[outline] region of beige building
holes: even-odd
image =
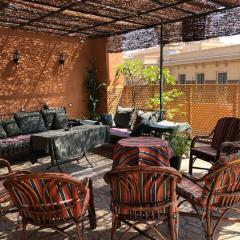
[[[192,84],[196,83],[201,84],[231,84],[240,83],[240,44],[232,43],[225,43],[218,39],[212,39],[212,40],[189,43],[183,43],[164,47],[164,67],[167,67],[176,79],[178,83],[185,84]],[[145,65],[154,65],[159,64],[159,47],[151,48],[133,52],[131,53],[125,54],[125,58],[139,59],[143,61]]]

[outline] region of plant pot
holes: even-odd
[[[175,156],[171,158],[170,161],[170,166],[176,169],[176,170],[180,170],[182,160],[182,156]]]

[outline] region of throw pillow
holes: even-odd
[[[112,127],[115,127],[116,126],[114,122],[112,114],[101,114],[100,116],[102,124],[105,125]]]
[[[8,137],[11,137],[22,134],[22,132],[20,128],[18,127],[17,123],[14,119],[10,119],[10,120],[3,121],[3,125],[4,129],[6,132]]]
[[[14,116],[19,126],[23,133],[24,134],[34,133],[46,131],[47,130],[45,126],[44,121],[40,112],[19,112],[21,113],[16,113]]]
[[[55,113],[60,113],[65,114],[65,109],[63,108],[56,108],[52,109],[46,109],[41,111],[44,121],[45,125],[48,130],[53,128],[54,119],[55,115]]]
[[[137,117],[134,125],[134,128],[138,126],[139,124],[144,123],[146,124],[157,123],[160,116],[159,112],[158,111],[148,112],[138,111]]]
[[[55,113],[54,117],[53,128],[53,129],[57,130],[58,129],[62,129],[66,128],[69,124],[68,115],[63,113]]]
[[[125,108],[118,106],[114,119],[114,120],[116,127],[121,128],[131,128],[133,123],[135,112],[135,108]]]
[[[0,139],[3,139],[7,137],[7,135],[2,125],[2,123],[0,123]]]

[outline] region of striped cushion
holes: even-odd
[[[181,196],[186,199],[194,202],[197,203],[201,204],[202,196],[203,189],[198,185],[194,183],[188,179],[187,178],[183,178],[181,182],[177,184],[177,193]]]
[[[156,174],[137,173],[133,174],[126,174],[119,177],[115,177],[112,185],[113,197],[112,201],[115,203],[120,203],[120,205],[115,209],[118,215],[133,215],[133,211],[135,216],[136,217],[141,218],[145,218],[149,217],[153,218],[157,214],[154,210],[148,211],[135,211],[133,206],[140,206],[144,207],[149,206],[153,207],[157,204],[161,202],[167,201],[170,197],[170,184],[169,179],[163,179],[159,177]],[[165,213],[169,210],[167,209],[162,209],[162,212]],[[120,206],[122,204],[130,206],[128,207],[124,207]]]
[[[46,221],[50,223],[57,222],[59,221],[59,217],[63,222],[74,217],[79,218],[87,209],[88,204],[90,196],[89,190],[87,190],[85,194],[79,194],[79,190],[76,184],[72,184],[64,182],[48,179],[34,178],[27,181],[21,182],[25,189],[26,187],[33,190],[29,192],[32,198],[29,198],[25,191],[21,191],[19,187],[17,188],[13,187],[13,190],[18,201],[23,210],[23,216],[27,219],[34,222],[34,217],[40,212],[44,212],[48,213],[47,219],[44,219],[41,214],[38,217],[38,222],[46,223]],[[56,216],[56,211],[59,213]]]
[[[227,117],[223,118],[218,121],[214,131],[214,133],[211,146],[216,149],[218,149],[220,146],[222,142],[229,141],[235,141],[240,140],[240,119],[238,118],[230,117]]]

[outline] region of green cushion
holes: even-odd
[[[6,120],[2,122],[2,126],[3,124],[4,129],[6,132],[8,137],[11,137],[16,136],[22,134],[22,132],[18,125],[17,126],[17,122],[13,119],[9,119],[11,120]]]
[[[26,112],[15,113],[14,117],[23,133],[24,134],[34,133],[46,131],[47,130],[44,123],[42,116],[40,112],[30,112],[24,113]]]
[[[68,115],[64,113],[55,113],[53,127],[53,129],[62,129],[66,128],[69,124]]]
[[[125,108],[118,106],[114,119],[114,120],[116,127],[121,128],[131,128],[133,123],[135,112],[135,108]]]
[[[0,139],[3,139],[7,137],[7,135],[2,125],[2,123],[0,123]]]
[[[52,129],[53,127],[54,120],[55,114],[56,113],[60,113],[65,114],[65,109],[63,108],[56,108],[52,109],[48,109],[44,110],[41,111],[45,124],[46,128],[48,129]]]

